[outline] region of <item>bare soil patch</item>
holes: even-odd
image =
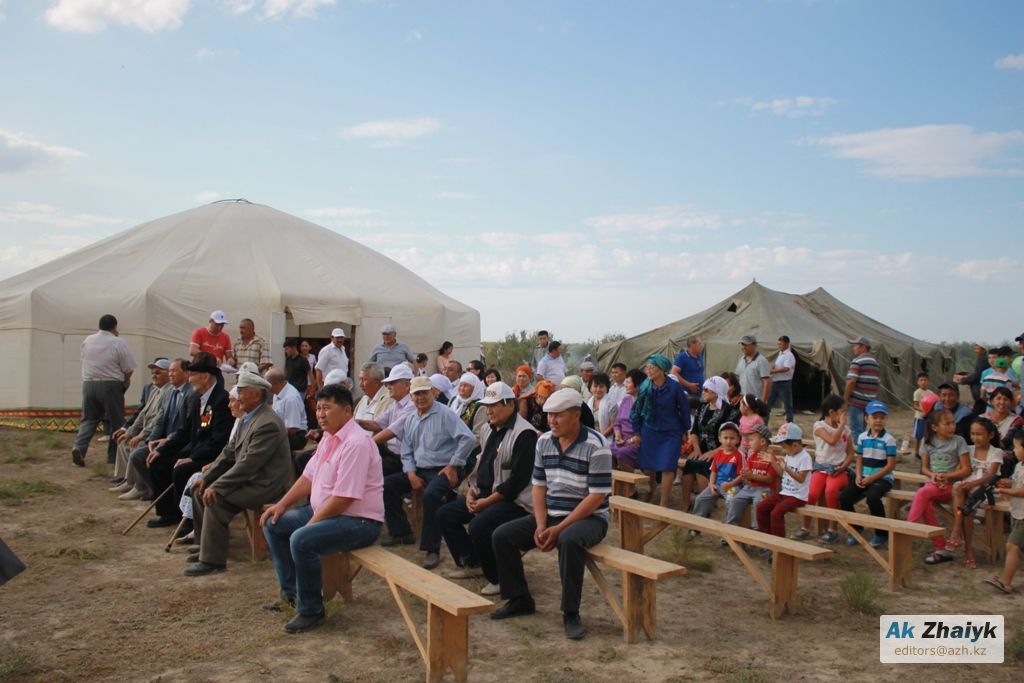
[[[93,444],[85,470],[70,465],[71,436],[0,429],[0,535],[28,565],[26,572],[0,588],[0,681],[268,681],[383,682],[423,680],[423,666],[385,583],[372,575],[357,577],[353,604],[330,603],[328,624],[315,632],[291,637],[280,628],[288,616],[261,611],[259,606],[277,596],[276,580],[270,561],[251,562],[241,518],[233,535],[229,572],[195,579],[183,577],[184,550],[163,551],[171,530],[137,527],[127,537],[120,534],[145,505],[120,502],[110,492],[100,444]],[[975,571],[953,563],[928,568],[920,562],[928,547],[916,545],[913,588],[896,593],[886,590],[883,572],[862,549],[837,545],[831,561],[801,564],[799,581],[800,613],[771,621],[766,597],[732,553],[712,538],[686,539],[666,532],[648,547],[651,554],[681,561],[692,568],[687,577],[662,582],[658,589],[658,641],[624,645],[620,626],[588,576],[582,612],[590,633],[581,643],[567,641],[562,634],[556,559],[552,554],[529,553],[525,566],[540,611],[534,616],[501,622],[471,619],[470,680],[558,682],[593,681],[888,681],[892,680],[1019,681],[1024,660],[998,665],[879,665],[877,614],[853,612],[840,597],[840,585],[851,572],[864,571],[882,586],[876,604],[885,613],[1003,613],[1009,630],[1024,627],[1024,597],[998,595],[980,582],[995,569],[983,561]],[[891,429],[900,436],[909,433],[909,414],[896,414]],[[402,555],[419,560],[419,553],[403,548]],[[807,429],[814,418],[802,415],[798,420]],[[440,569],[452,567],[447,556]],[[608,538],[618,538],[613,524]]]

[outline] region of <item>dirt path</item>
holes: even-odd
[[[0,429],[0,536],[27,562],[28,570],[0,589],[0,681],[419,681],[424,668],[385,583],[373,576],[359,576],[352,605],[331,602],[329,623],[315,632],[291,637],[280,629],[285,617],[260,611],[259,605],[276,596],[276,581],[269,561],[250,563],[241,519],[233,535],[229,572],[196,579],[183,578],[184,551],[163,552],[170,530],[138,527],[126,537],[119,533],[143,508],[143,504],[118,502],[109,492],[105,466],[77,469],[69,463],[70,436]],[[470,678],[477,681],[746,681],[887,680],[998,681],[1020,680],[1022,660],[1000,666],[883,666],[878,663],[878,616],[850,612],[838,595],[841,581],[854,570],[865,570],[883,586],[884,574],[860,548],[835,547],[836,556],[828,562],[803,563],[800,572],[800,614],[771,621],[763,594],[728,549],[719,547],[717,539],[688,540],[665,533],[650,547],[650,552],[692,566],[689,576],[659,585],[659,641],[625,646],[617,621],[588,576],[582,613],[590,632],[584,642],[569,642],[561,632],[556,559],[550,554],[529,553],[525,566],[540,610],[535,616],[498,623],[482,618],[471,619]],[[926,547],[917,546],[913,589],[892,594],[882,587],[877,605],[886,613],[1004,613],[1008,627],[1024,628],[1024,598],[997,595],[980,581],[993,570],[983,562],[974,572],[952,564],[931,568],[919,564]],[[94,463],[102,451],[95,444],[88,459]]]

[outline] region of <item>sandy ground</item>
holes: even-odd
[[[229,572],[202,578],[184,578],[184,550],[162,551],[171,531],[140,526],[126,537],[120,533],[143,509],[143,504],[118,502],[110,492],[105,465],[93,465],[103,452],[94,443],[86,470],[70,465],[71,435],[29,433],[0,429],[0,536],[23,558],[29,569],[0,589],[0,681],[416,681],[425,675],[419,656],[384,581],[370,574],[357,577],[353,604],[330,603],[328,624],[314,632],[292,637],[280,629],[287,616],[260,611],[259,605],[277,596],[276,582],[270,561],[250,562],[241,518],[233,534]],[[540,610],[534,616],[496,623],[482,616],[471,619],[470,679],[480,681],[748,681],[887,680],[1020,681],[1024,660],[1000,665],[881,665],[878,661],[878,613],[1003,613],[1009,628],[1024,629],[1024,597],[998,595],[980,581],[994,570],[982,560],[976,571],[951,563],[932,568],[920,564],[927,546],[915,546],[914,587],[894,594],[884,588],[884,573],[860,547],[835,546],[835,557],[825,562],[801,563],[799,585],[800,613],[771,621],[765,596],[730,550],[705,537],[691,542],[665,532],[647,551],[692,567],[688,576],[664,581],[658,587],[658,640],[625,646],[619,624],[588,576],[582,612],[590,633],[583,642],[566,641],[560,624],[556,557],[530,552],[525,565]],[[839,596],[840,582],[856,569],[869,573],[880,587],[877,612],[853,613]],[[906,434],[907,416],[896,416],[893,432]],[[22,483],[34,484],[35,493],[17,493]],[[418,552],[403,549],[402,555],[418,560]],[[811,415],[797,420],[809,427]],[[447,556],[439,569],[452,567]],[[613,524],[608,540],[618,538]]]

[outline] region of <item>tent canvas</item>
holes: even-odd
[[[145,364],[157,356],[186,356],[192,330],[205,324],[212,309],[226,310],[230,322],[227,328],[233,342],[238,339],[237,323],[243,318],[253,319],[258,333],[270,342],[274,363],[283,364],[282,342],[289,336],[327,337],[334,326],[343,326],[353,347],[348,352],[357,367],[380,340],[380,327],[391,322],[414,352],[435,353],[446,338],[455,344],[455,357],[467,360],[480,357],[479,312],[444,294],[391,259],[330,230],[266,206],[230,199],[144,223],[0,283],[0,348],[8,362],[8,376],[0,388],[0,409],[73,408],[81,405],[80,344],[95,329],[100,315],[111,312],[119,319],[119,329],[140,366],[127,400],[133,404],[146,380]]]
[[[954,362],[948,349],[911,337],[867,316],[837,299],[822,288],[800,295],[771,290],[755,281],[735,294],[698,313],[624,340],[603,345],[597,349],[598,364],[607,371],[614,362],[623,362],[629,367],[639,367],[650,354],[659,353],[672,358],[685,347],[687,338],[696,334],[705,341],[705,362],[708,375],[734,370],[740,354],[739,339],[749,333],[758,339],[760,352],[771,361],[777,355],[776,340],[783,335],[788,335],[799,366],[794,389],[809,391],[820,401],[821,384],[830,382],[832,390],[841,393],[852,354],[849,340],[864,335],[872,342],[872,351],[881,366],[882,384],[880,399],[905,403],[911,399],[918,372],[927,372],[933,385],[949,380]]]

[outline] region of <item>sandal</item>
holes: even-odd
[[[953,560],[953,555],[937,551],[925,557],[924,561],[926,565],[935,565]]]
[[[945,548],[950,550],[954,550],[960,548],[964,542],[960,539],[951,538],[945,541]]]
[[[1014,588],[1004,585],[1000,578],[996,577],[990,577],[992,578],[985,579],[984,582],[992,586],[998,590],[1006,594],[1012,594],[1016,592]]]
[[[963,565],[965,568],[969,568],[973,569],[977,567],[977,563],[975,557],[971,556],[972,557],[966,557],[963,561]]]

